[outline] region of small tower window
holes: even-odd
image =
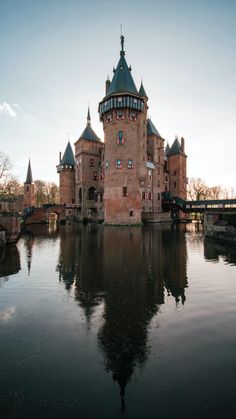
[[[129,214],[131,218],[132,216],[133,218],[133,211],[131,210]]]
[[[142,199],[145,199],[145,192],[142,192]]]
[[[123,110],[119,110],[118,112],[117,110],[117,120],[124,120],[125,116],[124,111]]]
[[[176,176],[176,170],[174,170],[173,173],[174,176]]]
[[[118,159],[117,161],[116,159],[116,167],[117,169],[121,169],[122,167],[122,160]]]
[[[118,135],[117,144],[124,144],[124,142],[123,131],[118,131]]]
[[[105,164],[106,170],[110,169],[109,168],[109,161],[107,160]]]
[[[152,200],[152,193],[150,191],[148,194],[148,199],[151,200]]]
[[[97,180],[97,172],[93,172],[93,180]]]
[[[174,188],[176,188],[176,182],[174,182]]]
[[[89,162],[90,167],[94,167],[94,159],[90,159],[90,164]]]
[[[137,113],[132,111],[133,112],[129,112],[129,120],[134,121],[136,121],[137,117]]]
[[[125,187],[127,186],[123,187],[122,195],[123,197],[127,197],[128,195],[127,191],[127,187]]]
[[[132,169],[133,167],[133,161],[134,160],[130,159],[128,161],[128,169]]]

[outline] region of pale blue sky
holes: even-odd
[[[149,100],[149,114],[161,135],[172,144],[175,134],[186,138],[186,151],[188,155],[188,177],[203,177],[209,185],[217,184],[236,187],[236,2],[211,0],[144,1],[134,0],[126,1],[30,0],[0,0],[0,150],[9,155],[14,165],[14,172],[23,183],[25,179],[28,158],[31,158],[33,177],[47,180],[58,181],[56,170],[59,152],[66,148],[68,131],[72,144],[81,135],[86,123],[87,107],[90,103],[93,130],[103,139],[103,131],[98,116],[98,104],[104,95],[104,83],[108,74],[112,77],[112,68],[118,64],[120,46],[119,41],[121,22],[123,27],[127,63],[132,65],[132,73],[138,88],[142,77]]]

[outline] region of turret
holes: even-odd
[[[99,105],[99,109],[100,119],[103,123],[104,134],[105,138],[105,183],[104,187],[105,191],[104,197],[105,223],[110,224],[136,224],[141,223],[141,201],[140,184],[145,181],[147,170],[146,171],[147,153],[146,120],[147,108],[147,95],[143,96],[143,89],[140,94],[137,89],[131,74],[131,67],[128,67],[125,57],[124,44],[124,36],[121,36],[121,45],[120,58],[105,96]]]
[[[73,152],[71,146],[69,140],[63,156],[61,160],[61,152],[59,158],[59,164],[57,167],[57,172],[59,173],[60,181],[59,189],[60,195],[60,204],[62,205],[67,204],[71,204],[75,203],[75,160]]]
[[[185,139],[181,138],[181,144],[177,136],[176,136],[175,140],[170,148],[166,152],[167,161],[169,174],[169,189],[172,194],[183,199],[186,199],[186,161],[187,157],[184,150],[184,140]]]

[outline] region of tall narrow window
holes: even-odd
[[[89,162],[90,167],[94,167],[94,159],[90,159],[90,164]]]
[[[133,167],[133,161],[134,160],[130,159],[128,161],[128,169],[132,169]]]
[[[117,161],[116,159],[116,167],[117,169],[121,169],[122,167],[122,160],[118,159]]]
[[[123,187],[122,195],[123,197],[127,197],[128,195],[127,191],[127,187]]]
[[[123,131],[118,131],[118,135],[117,144],[124,144],[124,142]]]

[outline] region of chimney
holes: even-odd
[[[181,137],[181,150],[184,154],[185,150],[185,141],[183,137]]]
[[[110,87],[111,82],[109,78],[109,76],[108,76],[106,81],[105,84],[105,91],[106,95],[107,95],[109,87]]]

